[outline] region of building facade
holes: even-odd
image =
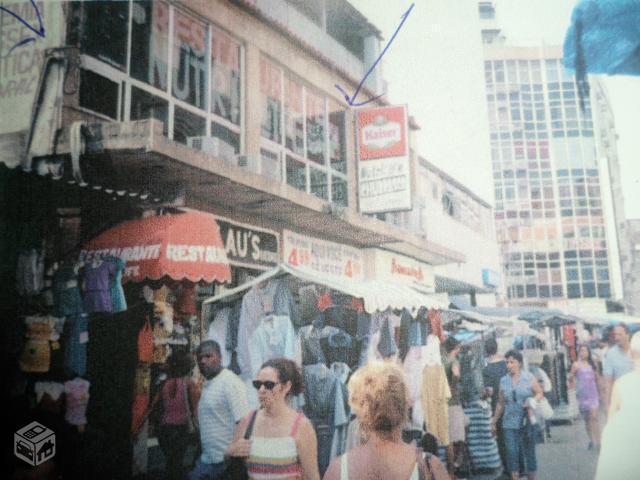
[[[580,105],[580,100],[574,79],[562,66],[562,50],[555,47],[509,47],[502,45],[488,45],[485,49],[485,76],[490,127],[495,193],[495,216],[508,297],[514,303],[553,304],[564,299],[610,299],[622,294],[613,290],[612,263],[616,261],[611,247],[616,244],[615,232],[611,238],[607,232],[607,220],[603,199],[610,180],[600,172],[602,159],[597,141],[598,129],[590,98],[584,98],[584,110]]]

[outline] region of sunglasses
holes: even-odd
[[[256,390],[260,390],[261,387],[264,386],[266,390],[271,390],[280,382],[267,381],[253,380],[252,383],[253,385]]]

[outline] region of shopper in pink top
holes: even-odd
[[[193,407],[195,386],[189,377],[192,366],[191,357],[186,353],[174,353],[167,360],[167,377],[159,389],[157,405],[158,411],[156,416],[159,420],[158,429],[158,441],[165,457],[167,476],[168,480],[181,479],[185,476],[184,465],[184,456],[190,440],[194,427]]]

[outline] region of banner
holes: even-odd
[[[285,230],[283,234],[283,243],[284,263],[302,270],[308,270],[316,274],[327,275],[344,280],[355,280],[360,281],[364,280],[364,255],[361,250],[353,247],[306,236]]]
[[[407,113],[405,105],[357,110],[358,144],[358,186],[359,206],[361,213],[379,213],[408,210],[412,210],[411,185],[411,171],[409,157]]]

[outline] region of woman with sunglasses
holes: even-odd
[[[524,459],[525,464],[521,466],[529,480],[534,480],[537,469],[537,465],[535,448],[536,442],[535,430],[527,418],[533,416],[532,409],[527,406],[531,397],[541,400],[544,396],[543,390],[532,373],[522,369],[523,359],[522,354],[516,350],[510,350],[505,355],[508,372],[500,381],[498,401],[492,423],[494,435],[497,428],[496,422],[501,421],[505,445],[507,469],[512,480],[518,479],[521,470],[520,459]]]
[[[261,408],[257,411],[251,437],[247,441],[243,437],[250,420],[254,413],[252,412],[239,424],[232,442],[227,450],[226,455],[234,457],[245,457],[249,479],[288,480],[320,480],[317,458],[317,440],[313,427],[304,414],[293,409],[288,399],[301,393],[303,389],[302,375],[296,363],[286,358],[276,358],[263,363],[252,385],[257,389]]]

